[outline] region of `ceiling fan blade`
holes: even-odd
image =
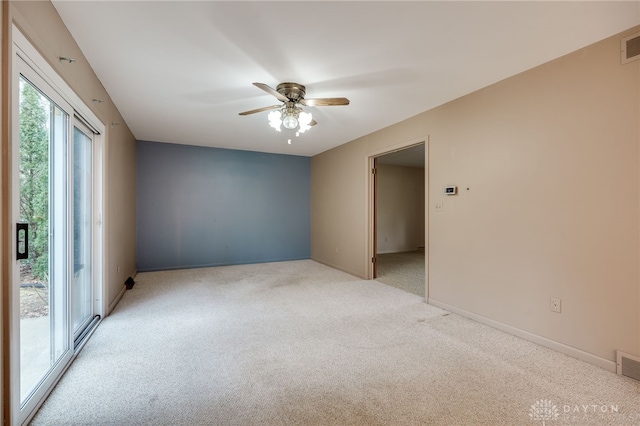
[[[308,106],[334,106],[349,105],[350,101],[346,98],[318,98],[314,99],[304,99],[302,103]]]
[[[287,97],[278,92],[274,89],[264,83],[254,82],[253,85],[276,97],[278,99],[283,102],[288,102],[289,100]]]
[[[310,126],[314,126],[318,124],[316,120],[315,119],[311,119],[313,120],[309,123]]]
[[[239,115],[248,115],[265,111],[277,109],[282,107],[282,105],[273,105],[271,106],[265,107],[247,111],[243,112],[240,112]]]

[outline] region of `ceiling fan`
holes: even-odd
[[[270,126],[277,131],[281,131],[280,126],[284,126],[286,129],[293,130],[297,128],[296,135],[303,133],[311,127],[318,123],[313,119],[310,113],[306,113],[299,105],[304,106],[332,106],[349,105],[350,101],[346,98],[325,98],[305,99],[306,89],[303,85],[291,82],[287,82],[281,83],[274,89],[263,83],[256,82],[252,84],[272,95],[282,102],[282,104],[269,106],[239,113],[239,115],[248,115],[265,111],[271,111],[268,117]]]

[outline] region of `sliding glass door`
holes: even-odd
[[[11,378],[11,425],[19,425],[28,421],[69,364],[81,342],[102,312],[101,244],[102,234],[100,217],[101,201],[100,175],[101,165],[101,148],[96,146],[97,131],[81,117],[76,102],[73,107],[65,95],[61,81],[44,74],[45,63],[36,64],[16,42],[14,57],[12,147],[12,212],[15,242],[10,314],[11,330],[10,374]],[[14,29],[14,36],[22,41],[22,47],[30,48],[23,36]]]

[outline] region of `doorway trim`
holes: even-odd
[[[385,155],[423,144],[425,145],[425,171],[424,175],[425,183],[425,275],[425,301],[429,298],[429,204],[429,135],[410,140],[366,153],[365,166],[367,188],[365,200],[366,210],[366,242],[367,246],[365,262],[366,278],[369,280],[373,279],[374,267],[372,260],[375,254],[375,237],[374,220],[375,206],[374,204],[375,194],[373,169],[376,158]]]

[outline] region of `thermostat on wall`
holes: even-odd
[[[445,194],[448,195],[457,195],[457,186],[447,186],[445,189]]]

